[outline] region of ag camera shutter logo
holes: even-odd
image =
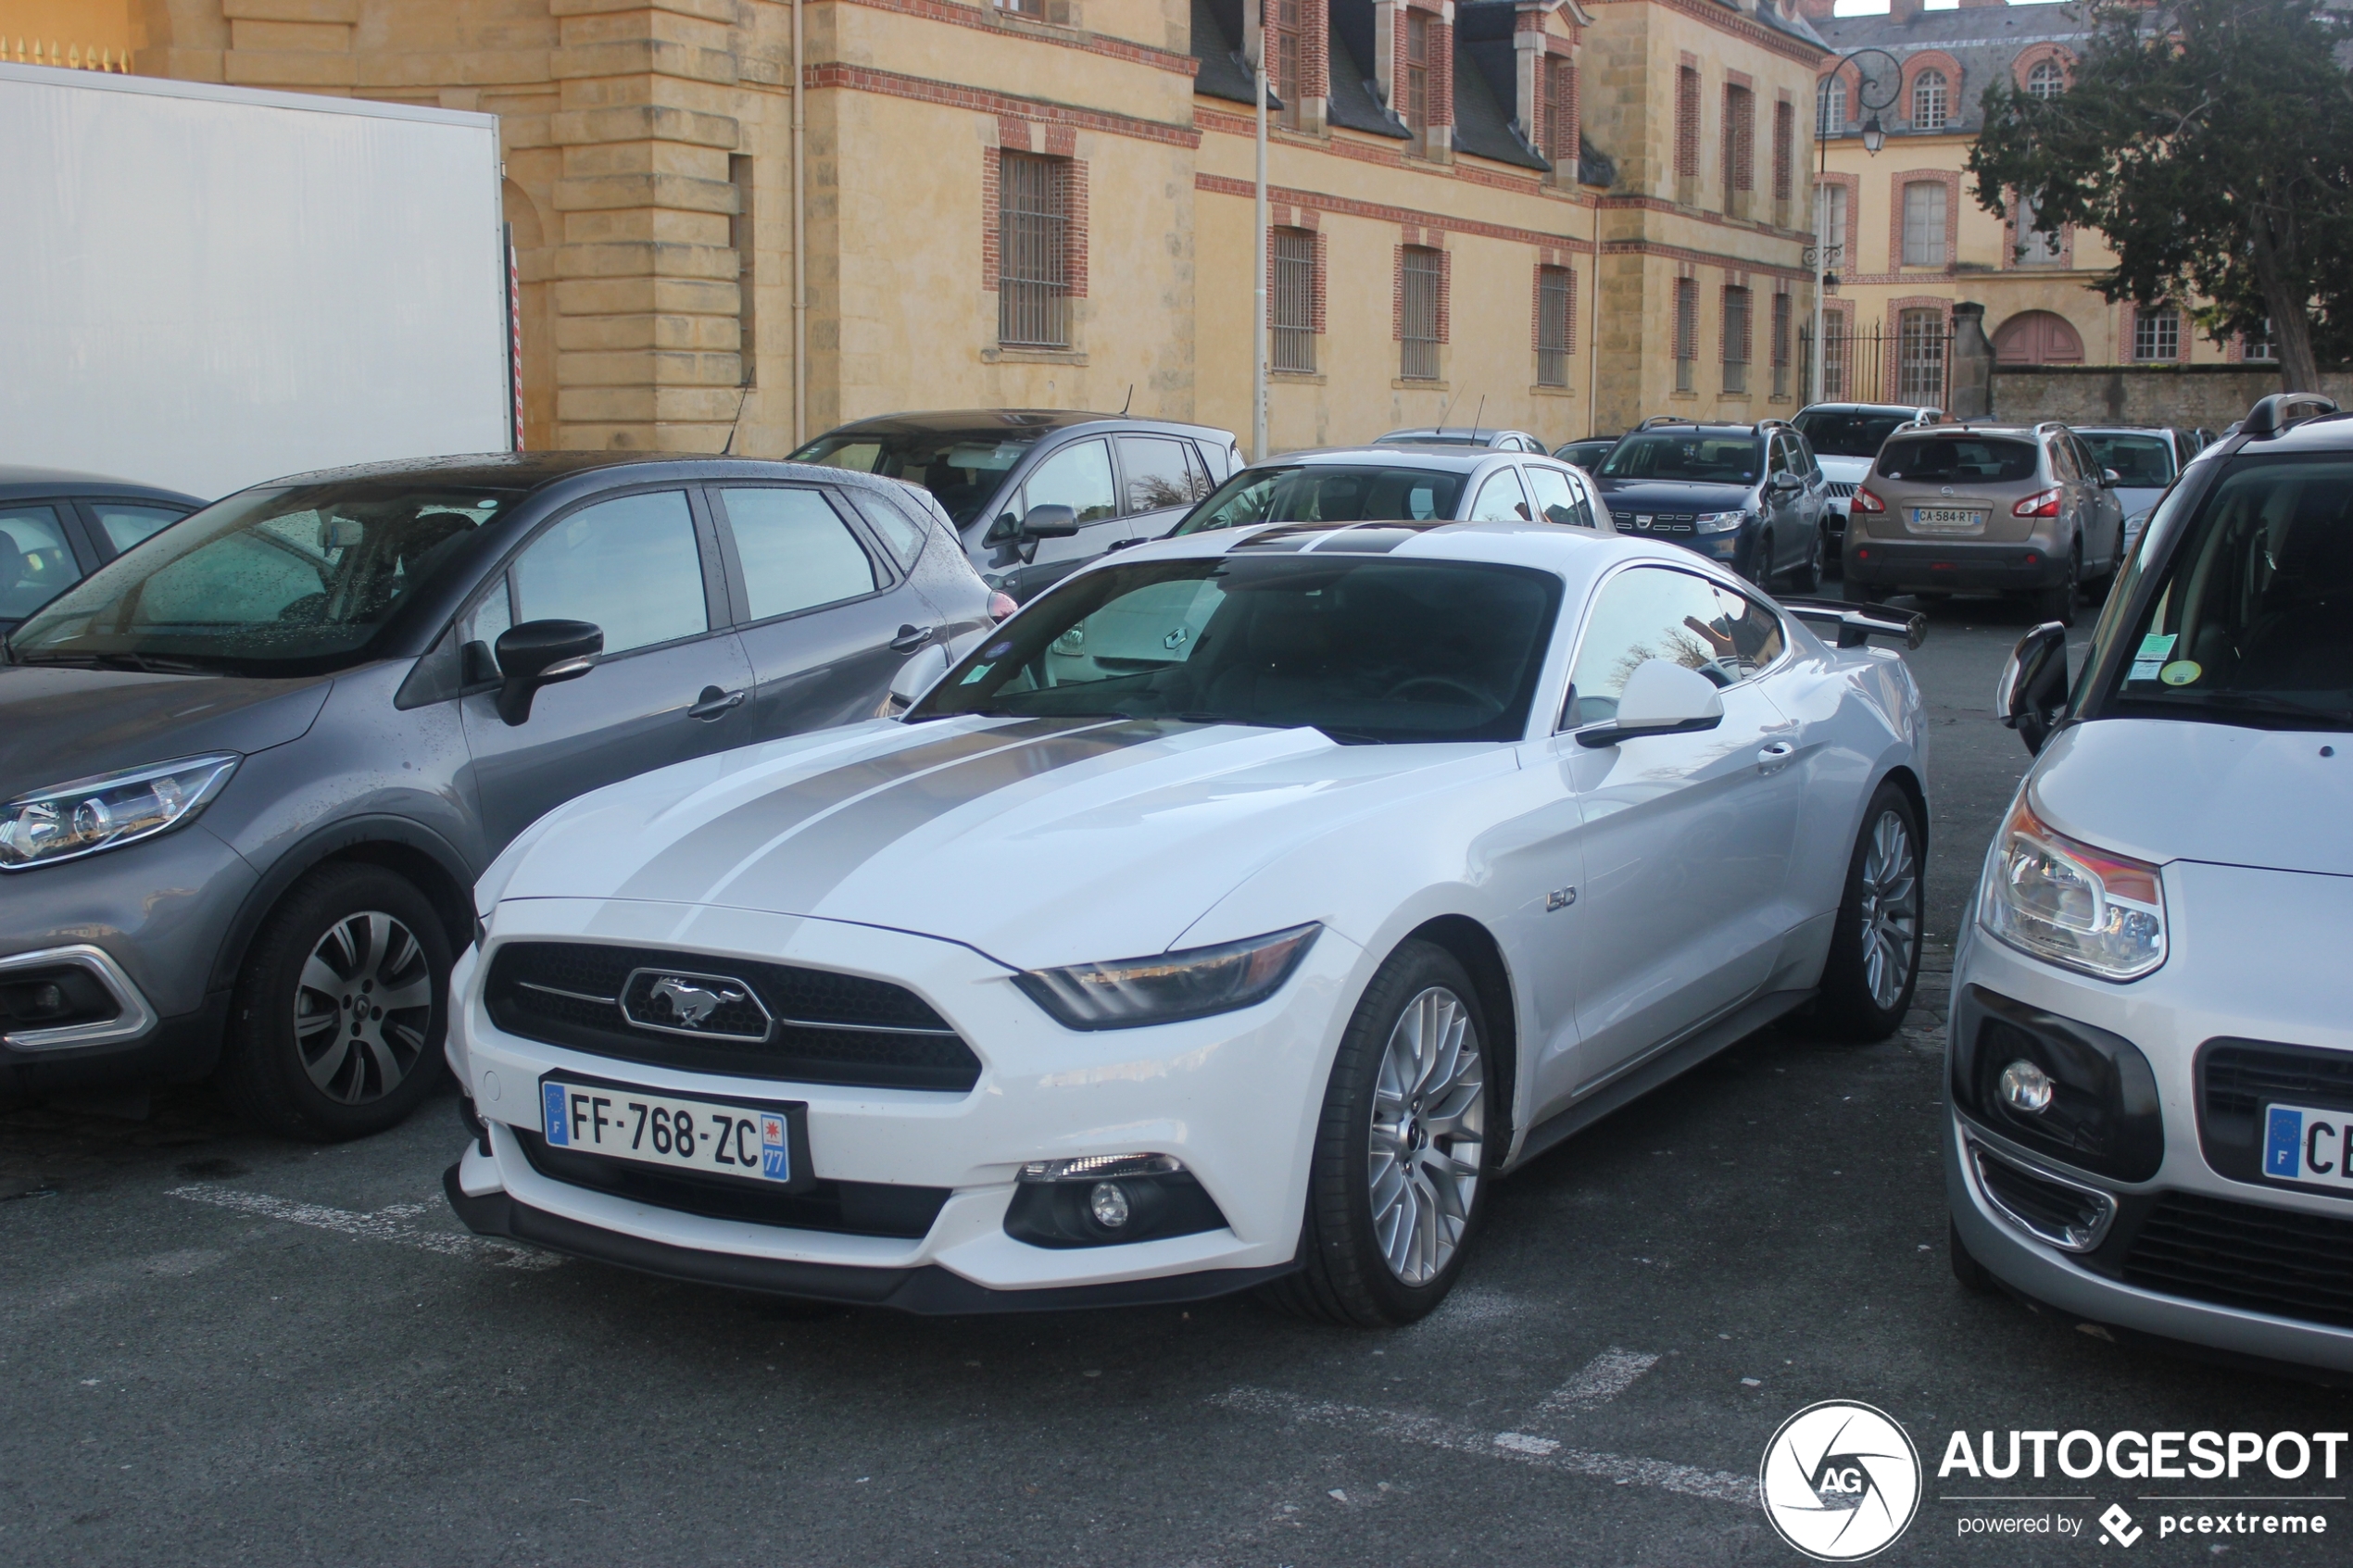
[[[1768,1445],[1759,1473],[1760,1499],[1772,1528],[1791,1548],[1818,1562],[1846,1562],[1871,1557],[1901,1537],[1915,1516],[1922,1490],[1922,1470],[1917,1450],[1904,1429],[1884,1412],[1865,1404],[1832,1399],[1806,1407],[1784,1422]]]

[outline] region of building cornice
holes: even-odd
[[[1113,36],[1056,26],[1022,18],[1015,14],[958,3],[954,0],[837,0],[842,3],[912,16],[947,24],[999,33],[1141,65],[1190,78],[1198,72],[1200,61],[1189,54],[1181,54]]]
[[[1032,120],[1191,148],[1199,146],[1200,133],[1193,126],[1151,120],[1088,107],[1019,96],[868,67],[836,62],[811,66],[804,71],[804,83],[809,90],[844,89]]]

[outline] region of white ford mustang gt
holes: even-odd
[[[1686,551],[1537,524],[1285,525],[1164,542],[1101,561],[1009,621],[904,715],[685,762],[577,798],[522,835],[478,887],[482,936],[455,976],[449,1047],[477,1135],[445,1186],[474,1230],[686,1279],[933,1312],[1192,1299],[1259,1285],[1298,1311],[1365,1325],[1412,1321],[1449,1290],[1497,1176],[1781,1013],[1811,1002],[1824,1030],[1877,1038],[1904,1017],[1917,969],[1925,797],[1919,695],[1899,654],[1861,646],[1867,633],[1919,636],[1919,621],[1855,608],[1784,609]]]

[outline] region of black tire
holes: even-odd
[[[1769,530],[1760,530],[1751,558],[1751,568],[1747,575],[1752,583],[1769,594],[1775,567]]]
[[[2055,621],[2070,628],[2074,623],[2081,585],[2081,547],[2080,540],[2070,551],[2065,575],[2061,581],[2033,593],[2031,599],[2036,622]]]
[[[1948,1219],[1948,1257],[1953,1276],[1965,1291],[1977,1295],[1998,1294],[1999,1287],[1993,1274],[1968,1252],[1956,1224]]]
[[[215,1084],[235,1110],[260,1127],[283,1135],[316,1142],[340,1141],[382,1132],[404,1121],[441,1081],[451,957],[446,933],[434,908],[412,884],[391,871],[365,864],[337,863],[315,870],[296,884],[266,918],[248,950],[233,1004]],[[423,995],[422,1004],[384,1009],[366,1002],[382,983],[385,997]]]
[[[1827,548],[1823,531],[1818,526],[1814,532],[1813,547],[1808,558],[1793,571],[1790,585],[1792,592],[1799,596],[1818,594],[1822,583]]]
[[[1359,1002],[1340,1047],[1325,1096],[1310,1170],[1301,1243],[1302,1269],[1263,1288],[1269,1303],[1298,1317],[1346,1326],[1378,1328],[1412,1323],[1437,1307],[1453,1286],[1483,1217],[1500,1146],[1495,1076],[1484,1071],[1475,1092],[1482,1119],[1472,1193],[1451,1254],[1425,1283],[1409,1284],[1392,1268],[1380,1248],[1375,1224],[1370,1161],[1375,1093],[1385,1052],[1407,1009],[1433,989],[1452,994],[1466,1015],[1485,1068],[1492,1047],[1480,1001],[1468,975],[1452,955],[1432,944],[1408,940],[1386,960]]]
[[[1909,796],[1890,780],[1878,786],[1862,817],[1822,978],[1816,1015],[1826,1034],[1861,1043],[1881,1040],[1895,1033],[1908,1011],[1919,977],[1924,859],[1919,815]],[[1891,818],[1902,834],[1904,866],[1872,864],[1887,858],[1886,823]],[[1889,985],[1890,965],[1901,961],[1900,984]],[[1901,947],[1900,960],[1889,949]]]

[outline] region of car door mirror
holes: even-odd
[[[1608,722],[1584,727],[1574,732],[1579,746],[1601,748],[1644,736],[1698,732],[1718,727],[1725,713],[1718,686],[1700,672],[1662,659],[1649,659],[1639,665],[1627,681],[1619,697],[1616,716]]]
[[[512,626],[497,638],[496,656],[503,679],[497,699],[497,715],[510,726],[520,726],[529,719],[535,692],[543,686],[575,679],[587,673],[603,646],[604,635],[599,626],[585,621],[554,619],[527,621]]]
[[[1055,504],[1044,504],[1031,508],[1021,521],[1018,532],[1020,537],[1026,540],[1072,537],[1079,532],[1079,524],[1072,507]]]
[[[1008,511],[1000,514],[989,525],[982,540],[983,546],[994,546],[1007,544],[1015,540],[1019,534],[1019,521],[1013,513]]]
[[[1996,718],[2020,734],[2030,751],[2038,753],[2050,734],[2067,695],[2066,628],[2054,621],[2036,626],[2021,638],[2011,652],[1996,685]]]
[[[2121,476],[2118,470],[2111,469],[2103,469],[2101,472],[2101,483],[2107,487],[2114,487],[2121,483]]]
[[[1770,482],[1771,488],[1783,492],[1794,492],[1804,487],[1804,481],[1794,472],[1784,470],[1774,474]]]

